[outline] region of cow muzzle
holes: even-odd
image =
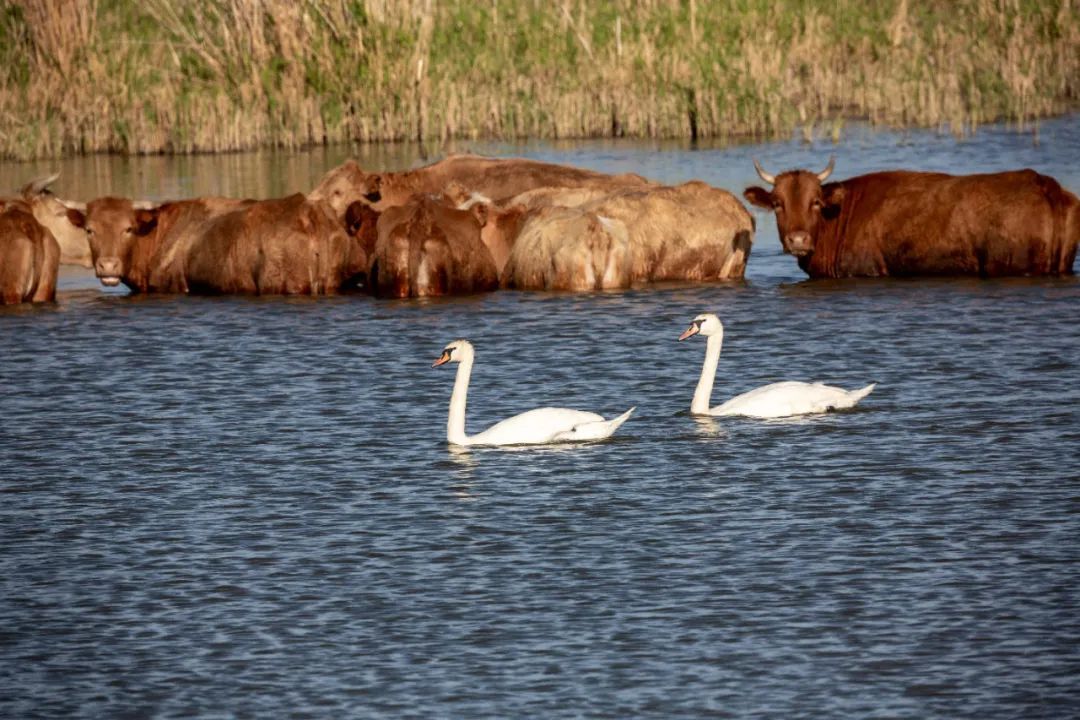
[[[790,232],[784,237],[782,243],[784,252],[797,257],[802,257],[811,254],[814,249],[813,239],[809,233],[804,231]]]
[[[95,263],[95,274],[103,285],[111,287],[119,284],[121,280],[121,263],[119,258],[99,258]]]

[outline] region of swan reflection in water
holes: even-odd
[[[704,437],[719,438],[727,438],[729,434],[727,430],[715,419],[711,416],[703,415],[692,415],[698,434]]]

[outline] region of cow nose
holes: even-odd
[[[100,258],[95,262],[95,272],[98,277],[118,277],[120,274],[120,262],[118,258],[112,257]]]
[[[811,241],[810,234],[805,231],[796,231],[787,234],[785,240],[786,250],[790,253],[798,255],[811,251]]]

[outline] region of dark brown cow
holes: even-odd
[[[55,300],[56,287],[60,254],[60,247],[50,231],[38,223],[29,204],[21,201],[0,200],[0,304],[13,304],[25,302],[50,302]]]
[[[490,253],[481,240],[481,229],[486,217],[486,206],[479,205],[469,210],[459,210],[443,196],[421,194],[414,197],[409,203],[384,210],[378,220],[378,236],[368,275],[369,291],[380,297],[418,297],[491,291],[498,288],[498,273]]]
[[[873,173],[823,185],[835,166],[833,160],[820,174],[797,169],[772,177],[755,161],[759,175],[774,188],[748,187],[743,196],[754,205],[775,211],[784,252],[797,256],[799,266],[812,278],[835,278],[864,276],[966,275],[988,276],[1071,274],[1080,236],[1080,201],[1052,178],[1030,170],[965,176],[903,171]]]
[[[352,240],[348,266],[345,274],[347,278],[343,286],[352,287],[366,286],[368,267],[373,256],[378,237],[377,225],[380,214],[367,201],[358,201],[351,204],[346,211],[345,220],[346,231]]]
[[[504,159],[462,154],[450,156],[431,165],[408,171],[379,173],[365,172],[353,159],[328,172],[308,197],[314,200],[330,201],[341,216],[350,203],[363,199],[371,200],[379,210],[406,203],[416,194],[443,193],[452,183],[465,188],[471,193],[479,193],[485,200],[499,202],[536,187],[603,187],[611,189],[624,186],[649,184],[646,179],[636,174],[611,175],[574,167],[517,158]],[[372,198],[374,192],[378,195],[376,203]]]

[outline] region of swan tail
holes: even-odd
[[[619,416],[607,422],[611,427],[611,431],[612,433],[620,427],[631,415],[636,409],[636,405]]]
[[[636,408],[636,405],[617,417],[610,420],[604,420],[581,423],[574,426],[569,432],[560,434],[556,439],[563,440],[595,440],[610,437],[629,418]]]
[[[850,403],[849,407],[853,406],[872,392],[876,388],[876,383],[871,383],[865,387],[854,391],[849,392],[848,396]]]

